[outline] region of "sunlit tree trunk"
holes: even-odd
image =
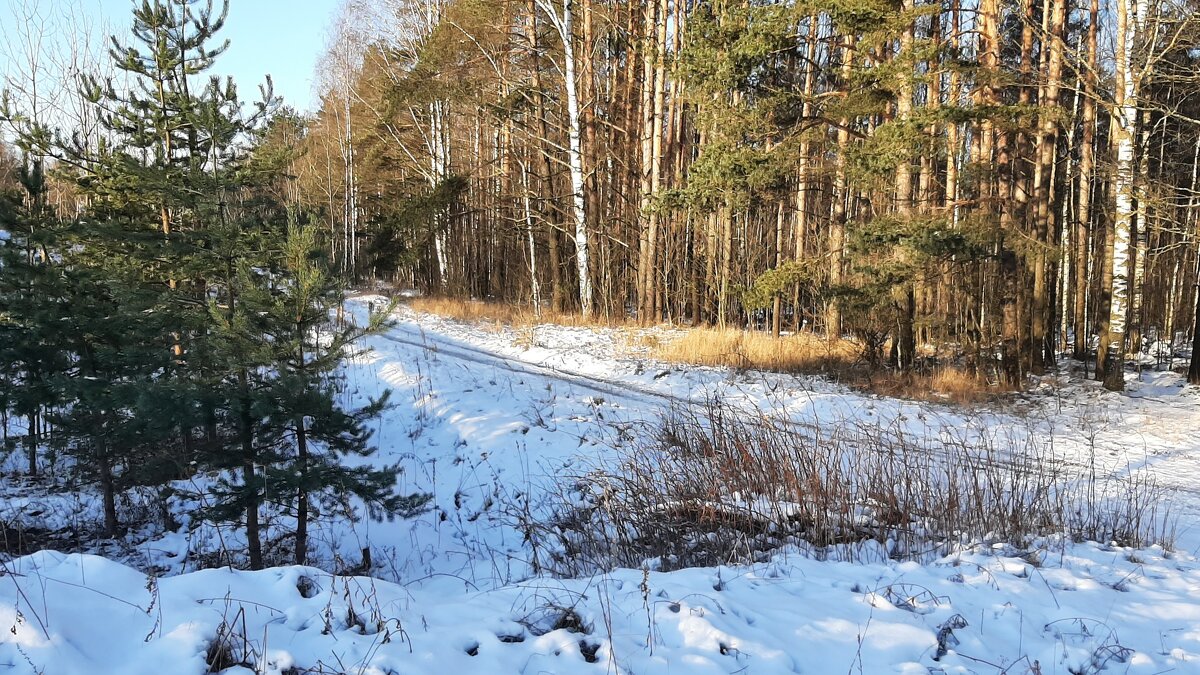
[[[1052,313],[1049,296],[1051,290],[1049,256],[1056,215],[1052,202],[1053,182],[1058,134],[1059,94],[1063,60],[1063,35],[1066,13],[1066,0],[1049,0],[1049,6],[1044,9],[1046,30],[1043,35],[1042,50],[1046,57],[1046,83],[1042,90],[1039,102],[1041,110],[1036,146],[1037,158],[1034,180],[1035,222],[1034,233],[1037,249],[1034,255],[1034,281],[1031,329],[1032,333],[1032,365],[1034,374],[1042,374],[1048,366],[1053,366],[1054,351],[1050,345],[1049,329]]]
[[[845,237],[848,205],[850,198],[846,156],[850,145],[850,118],[842,117],[836,133],[837,143],[836,168],[831,219],[828,236],[829,264],[829,286],[836,289],[844,283],[845,253]],[[829,300],[826,313],[826,337],[830,340],[840,339],[843,331],[841,302],[835,297]],[[841,54],[841,68],[842,80],[848,85],[851,74],[854,55],[854,36],[848,35],[842,37]],[[848,97],[849,89],[842,93]]]
[[[536,0],[538,5],[546,13],[559,35],[563,45],[563,73],[567,103],[568,160],[571,188],[571,198],[578,279],[578,292],[581,314],[586,318],[591,317],[593,306],[592,280],[589,257],[589,238],[585,208],[585,187],[581,140],[581,116],[578,96],[577,67],[574,40],[573,0],[562,0],[561,14],[549,0]]]
[[[1124,389],[1124,365],[1131,275],[1130,258],[1131,234],[1136,207],[1135,182],[1135,130],[1138,109],[1137,90],[1132,61],[1135,41],[1137,37],[1137,17],[1131,13],[1143,7],[1145,0],[1137,0],[1137,7],[1130,7],[1132,0],[1117,0],[1115,76],[1116,81],[1111,135],[1116,162],[1114,186],[1115,201],[1111,257],[1112,273],[1107,332],[1102,339],[1102,355],[1099,359],[1105,362],[1105,387],[1116,392]]]
[[[1092,196],[1095,190],[1093,183],[1094,177],[1097,111],[1096,101],[1097,91],[1096,83],[1098,62],[1099,0],[1090,0],[1089,20],[1085,56],[1087,67],[1083,70],[1082,115],[1082,134],[1080,152],[1074,255],[1072,259],[1075,281],[1073,315],[1074,342],[1073,357],[1080,362],[1086,360],[1090,352],[1090,329],[1087,310],[1088,304],[1090,240],[1092,216]]]

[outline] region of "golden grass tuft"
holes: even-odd
[[[812,334],[804,333],[776,338],[770,334],[731,329],[710,329],[698,328],[689,331],[679,338],[661,345],[653,353],[657,358],[670,362],[712,366],[723,366],[741,370],[749,369],[793,373],[839,370],[850,367],[858,360],[862,348],[847,339],[831,342]]]
[[[929,388],[934,392],[958,403],[966,403],[977,402],[989,398],[997,392],[997,387],[989,383],[983,378],[962,368],[948,366],[937,368],[929,377]]]
[[[818,335],[803,333],[777,338],[767,333],[727,329],[692,329],[683,335],[652,350],[653,356],[666,362],[796,374],[823,374],[859,390],[896,398],[966,405],[985,402],[1008,390],[995,384],[967,369],[955,366],[936,366],[924,371],[902,372],[870,366],[861,358],[862,347],[851,340],[827,341]]]
[[[955,366],[937,366],[926,372],[916,372],[900,373],[891,371],[874,374],[865,381],[851,382],[861,388],[885,396],[915,400],[967,405],[982,403],[993,399],[998,395],[1013,390],[991,382],[967,369]]]
[[[525,322],[520,319],[524,311],[522,308],[513,305],[455,298],[439,297],[422,297],[403,300],[403,304],[418,312],[427,313],[472,323],[489,322],[511,325]]]

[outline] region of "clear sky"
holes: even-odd
[[[257,87],[268,73],[272,76],[276,94],[284,97],[285,103],[301,110],[311,110],[314,102],[312,86],[316,64],[324,49],[328,27],[332,25],[339,0],[229,0],[229,16],[222,35],[231,41],[231,47],[217,63],[216,72],[234,76],[244,99],[257,99]],[[7,35],[13,28],[15,9],[33,6],[46,15],[56,14],[68,7],[80,12],[94,24],[105,23],[120,37],[127,35],[130,11],[134,0],[0,0],[0,22],[10,25],[0,26]]]

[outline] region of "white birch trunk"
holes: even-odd
[[[1110,347],[1120,359],[1124,356],[1124,342],[1130,294],[1130,243],[1132,222],[1135,215],[1135,162],[1134,133],[1138,105],[1134,76],[1131,64],[1137,24],[1135,17],[1130,16],[1131,0],[1118,0],[1117,37],[1115,68],[1117,83],[1117,104],[1113,114],[1116,157],[1113,263],[1113,285],[1110,308]]]
[[[431,154],[430,186],[433,191],[447,178],[449,171],[449,155],[446,140],[445,109],[442,101],[436,101],[430,105],[430,138]],[[448,270],[447,243],[447,214],[439,210],[435,215],[434,249],[437,266],[436,270],[438,291],[445,294]]]
[[[538,4],[547,14],[562,40],[564,48],[564,76],[567,101],[568,127],[568,155],[572,194],[572,212],[575,228],[576,261],[579,280],[579,298],[582,315],[586,318],[592,314],[592,289],[590,275],[588,235],[585,210],[584,177],[581,143],[581,119],[576,80],[576,64],[573,40],[573,0],[563,0],[561,16],[553,7],[550,0],[537,0]]]

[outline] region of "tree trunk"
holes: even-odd
[[[810,194],[812,187],[810,183],[810,161],[811,145],[806,136],[800,141],[797,175],[795,230],[795,248],[794,259],[798,262],[806,259],[809,226]],[[806,39],[806,57],[801,114],[804,119],[808,119],[812,114],[813,104],[812,99],[815,88],[817,69],[816,63],[818,43],[819,15],[814,13],[809,15]],[[798,333],[803,327],[803,313],[800,306],[800,284],[796,283],[792,290],[793,327]]]
[[[832,211],[828,236],[829,262],[829,285],[835,292],[844,283],[845,237],[848,204],[850,199],[846,157],[850,142],[850,118],[842,117],[837,132],[837,150]],[[826,339],[832,341],[841,339],[843,330],[841,304],[836,295],[827,300],[826,325]],[[853,35],[845,35],[841,49],[841,68],[843,81],[848,83],[851,75],[854,43]],[[846,90],[843,95],[848,96],[850,91]]]
[[[35,410],[28,415],[28,427],[26,437],[26,451],[28,471],[28,475],[35,476],[38,474],[38,450],[39,440],[37,431],[38,427],[38,415]]]
[[[916,305],[915,290],[911,283],[905,285],[900,292],[900,296],[897,306],[899,316],[897,338],[895,347],[896,365],[902,370],[910,370],[915,364],[916,358],[916,338],[914,329]]]
[[[910,369],[915,363],[915,350],[916,344],[914,328],[915,316],[915,279],[908,279],[896,290],[899,294],[898,309],[898,328],[896,350],[896,365],[903,370]],[[913,179],[911,158],[906,153],[898,162],[895,175],[895,209],[900,219],[905,222],[912,216]],[[905,124],[913,113],[913,80],[901,72],[896,101],[896,120]],[[898,56],[906,55],[911,49],[913,41],[913,28],[911,22],[901,33]],[[910,15],[914,7],[914,0],[903,0],[902,14]]]
[[[536,150],[537,168],[540,173],[540,191],[543,201],[550,206],[543,209],[549,224],[547,230],[548,256],[551,290],[551,312],[560,314],[565,308],[565,294],[562,276],[562,265],[558,225],[558,210],[554,202],[554,183],[548,145],[550,136],[541,71],[540,49],[537,35],[536,0],[529,0],[529,19],[527,25],[527,37],[532,58],[533,93],[539,146]]]
[[[577,87],[577,65],[574,45],[573,0],[562,0],[562,15],[556,13],[547,1],[543,6],[549,13],[563,43],[564,51],[564,77],[567,102],[568,130],[568,159],[572,196],[572,214],[574,222],[574,231],[580,310],[585,319],[592,315],[593,303],[592,283],[589,256],[589,238],[585,208],[585,185],[581,141],[581,118]]]
[[[1073,357],[1079,361],[1086,361],[1090,351],[1090,334],[1088,316],[1088,261],[1090,257],[1090,240],[1092,213],[1093,175],[1095,163],[1096,121],[1096,70],[1098,63],[1099,0],[1091,0],[1090,4],[1086,59],[1089,66],[1083,75],[1082,126],[1083,131],[1080,152],[1077,221],[1075,231],[1075,250],[1073,258],[1074,274],[1076,281],[1073,314],[1074,334]]]
[[[637,310],[639,321],[644,324],[650,323],[648,308],[654,303],[650,300],[657,243],[657,215],[652,213],[653,199],[655,191],[654,164],[654,131],[656,124],[655,95],[655,56],[657,52],[657,32],[654,28],[656,23],[658,2],[649,1],[643,4],[641,53],[642,59],[640,109],[641,115],[638,135],[640,142],[640,208],[637,221],[640,225],[636,289]]]
[[[730,207],[727,203],[718,210],[718,220],[720,243],[718,274],[717,323],[719,327],[726,328],[729,316],[729,301],[732,263],[733,221],[734,214]]]
[[[253,425],[249,392],[248,375],[244,370],[239,373],[239,387],[241,391],[239,399],[239,432],[242,449],[242,461],[243,483],[247,496],[246,507],[246,534],[250,566],[252,570],[259,570],[263,568],[259,515],[259,500],[255,466],[255,454],[253,442]]]
[[[104,522],[104,533],[107,538],[117,537],[119,526],[115,501],[115,483],[112,462],[108,455],[107,447],[102,447],[100,461],[100,483],[102,495]]]
[[[781,199],[777,205],[775,232],[773,251],[773,263],[772,267],[778,269],[782,261],[782,252],[784,236],[785,212],[786,202]],[[772,305],[772,335],[777,338],[781,336],[782,324],[782,294],[780,290],[775,290]]]
[[[1044,20],[1048,30],[1044,33],[1042,50],[1046,57],[1046,83],[1039,101],[1039,106],[1042,110],[1036,144],[1037,158],[1034,180],[1035,221],[1034,234],[1037,248],[1034,258],[1034,281],[1031,323],[1031,355],[1034,374],[1043,374],[1053,363],[1046,358],[1047,353],[1054,353],[1046,347],[1050,337],[1051,314],[1052,308],[1048,298],[1053,287],[1050,283],[1049,252],[1055,224],[1056,211],[1052,206],[1054,169],[1058,134],[1057,116],[1063,56],[1062,36],[1066,12],[1066,0],[1050,0],[1049,8],[1044,8]]]
[[[306,427],[303,417],[299,417],[294,421],[297,446],[297,459],[299,475],[299,486],[297,490],[297,518],[295,544],[295,565],[306,565],[309,516],[309,492],[307,483],[309,476],[309,454]]]
[[[1115,68],[1116,83],[1112,135],[1116,159],[1115,198],[1112,255],[1112,287],[1109,309],[1108,331],[1104,340],[1108,347],[1104,384],[1109,390],[1120,391],[1124,389],[1124,363],[1131,274],[1130,247],[1136,205],[1135,184],[1135,159],[1134,138],[1138,103],[1132,64],[1133,48],[1137,33],[1135,20],[1130,15],[1130,0],[1117,0],[1117,38]]]
[[[1197,287],[1195,295],[1195,307],[1191,356],[1188,373],[1188,383],[1195,385],[1200,385],[1200,283],[1197,283]]]

